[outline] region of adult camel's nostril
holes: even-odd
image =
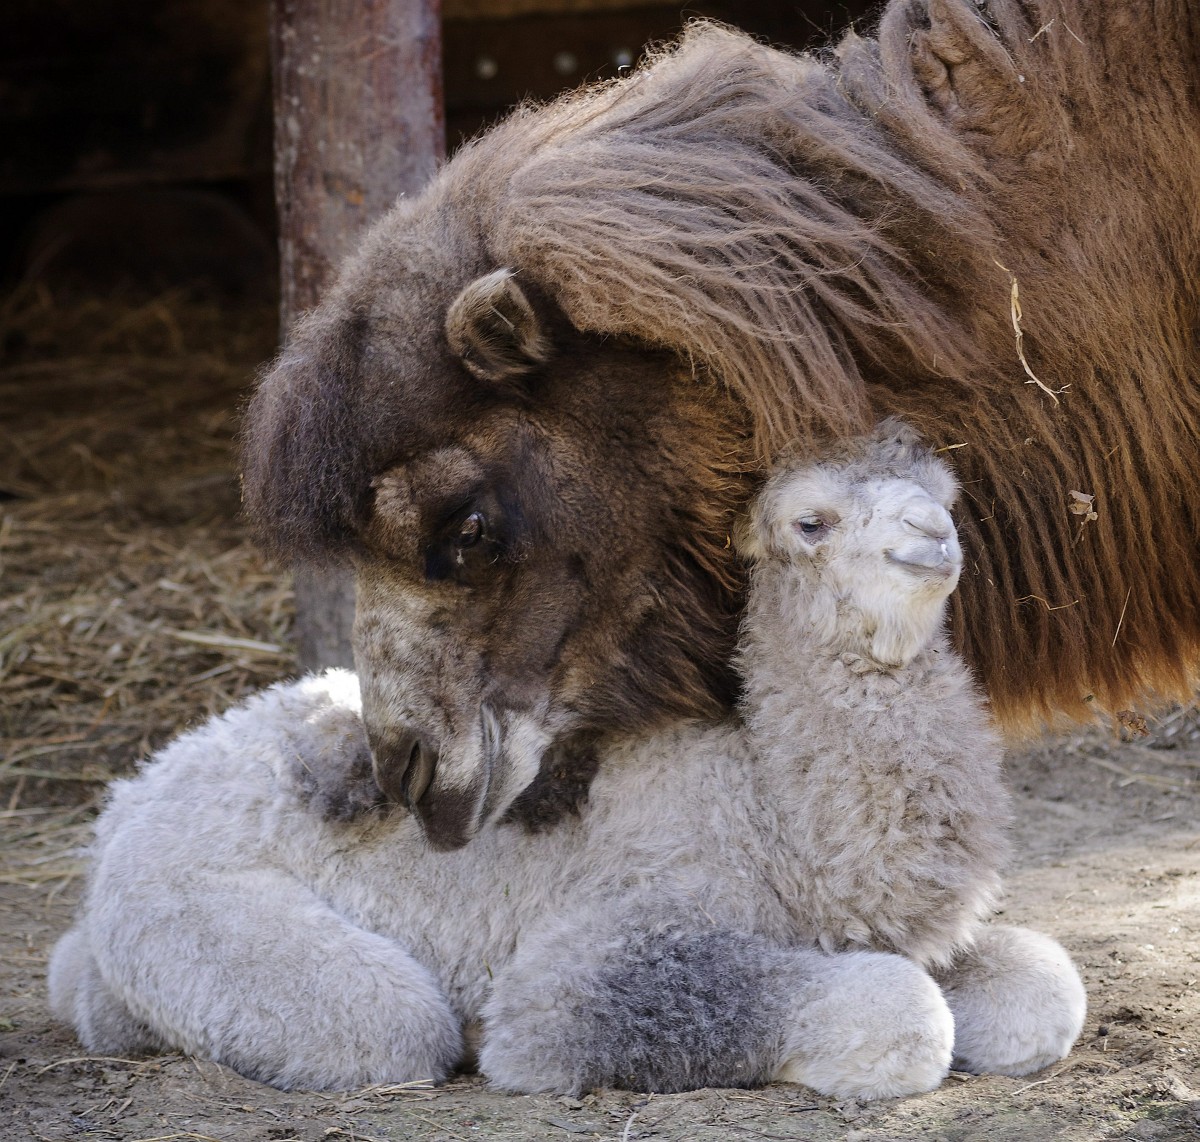
[[[409,761],[402,779],[403,799],[410,810],[414,810],[428,789],[432,781],[438,757],[438,752],[419,740],[414,743],[411,751]]]
[[[376,783],[390,801],[404,803],[411,811],[428,790],[433,778],[439,753],[414,731],[403,730],[369,735]]]

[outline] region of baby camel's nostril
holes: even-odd
[[[944,544],[949,538],[953,530],[953,525],[948,516],[943,513],[923,512],[911,512],[903,515],[902,522],[909,527],[921,534]]]

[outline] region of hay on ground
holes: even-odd
[[[94,801],[102,783],[132,770],[137,760],[181,730],[294,670],[291,580],[256,554],[239,519],[235,450],[236,416],[257,366],[274,351],[275,314],[271,305],[236,312],[174,296],[63,301],[43,289],[25,289],[0,304],[0,643],[0,805],[7,840],[15,841],[39,820],[35,808],[79,806]],[[50,878],[60,866],[49,860],[21,875]]]

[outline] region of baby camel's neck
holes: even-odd
[[[786,755],[858,741],[860,748],[889,748],[933,709],[942,709],[950,695],[967,700],[965,675],[942,630],[942,606],[918,618],[923,628],[917,652],[902,663],[881,662],[874,652],[876,630],[870,617],[848,604],[801,581],[788,567],[758,568],[742,631],[743,716],[754,737],[764,746],[781,745],[772,755],[784,754],[783,765],[795,765]]]

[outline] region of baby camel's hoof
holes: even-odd
[[[956,1021],[955,1066],[972,1072],[1020,1076],[1033,1073],[1065,1057],[1081,1032],[1086,1012],[1086,996],[1082,980],[1064,949],[1053,938],[1019,927],[991,926],[983,928],[975,944],[942,978],[942,988]]]
[[[954,1019],[934,979],[912,962],[899,956],[864,952],[845,954],[829,959],[830,974],[814,983],[820,997],[801,1002],[787,1033],[785,1060],[776,1075],[776,1080],[800,1083],[828,1096],[870,1099],[911,1095],[936,1089],[949,1071],[954,1037]]]

